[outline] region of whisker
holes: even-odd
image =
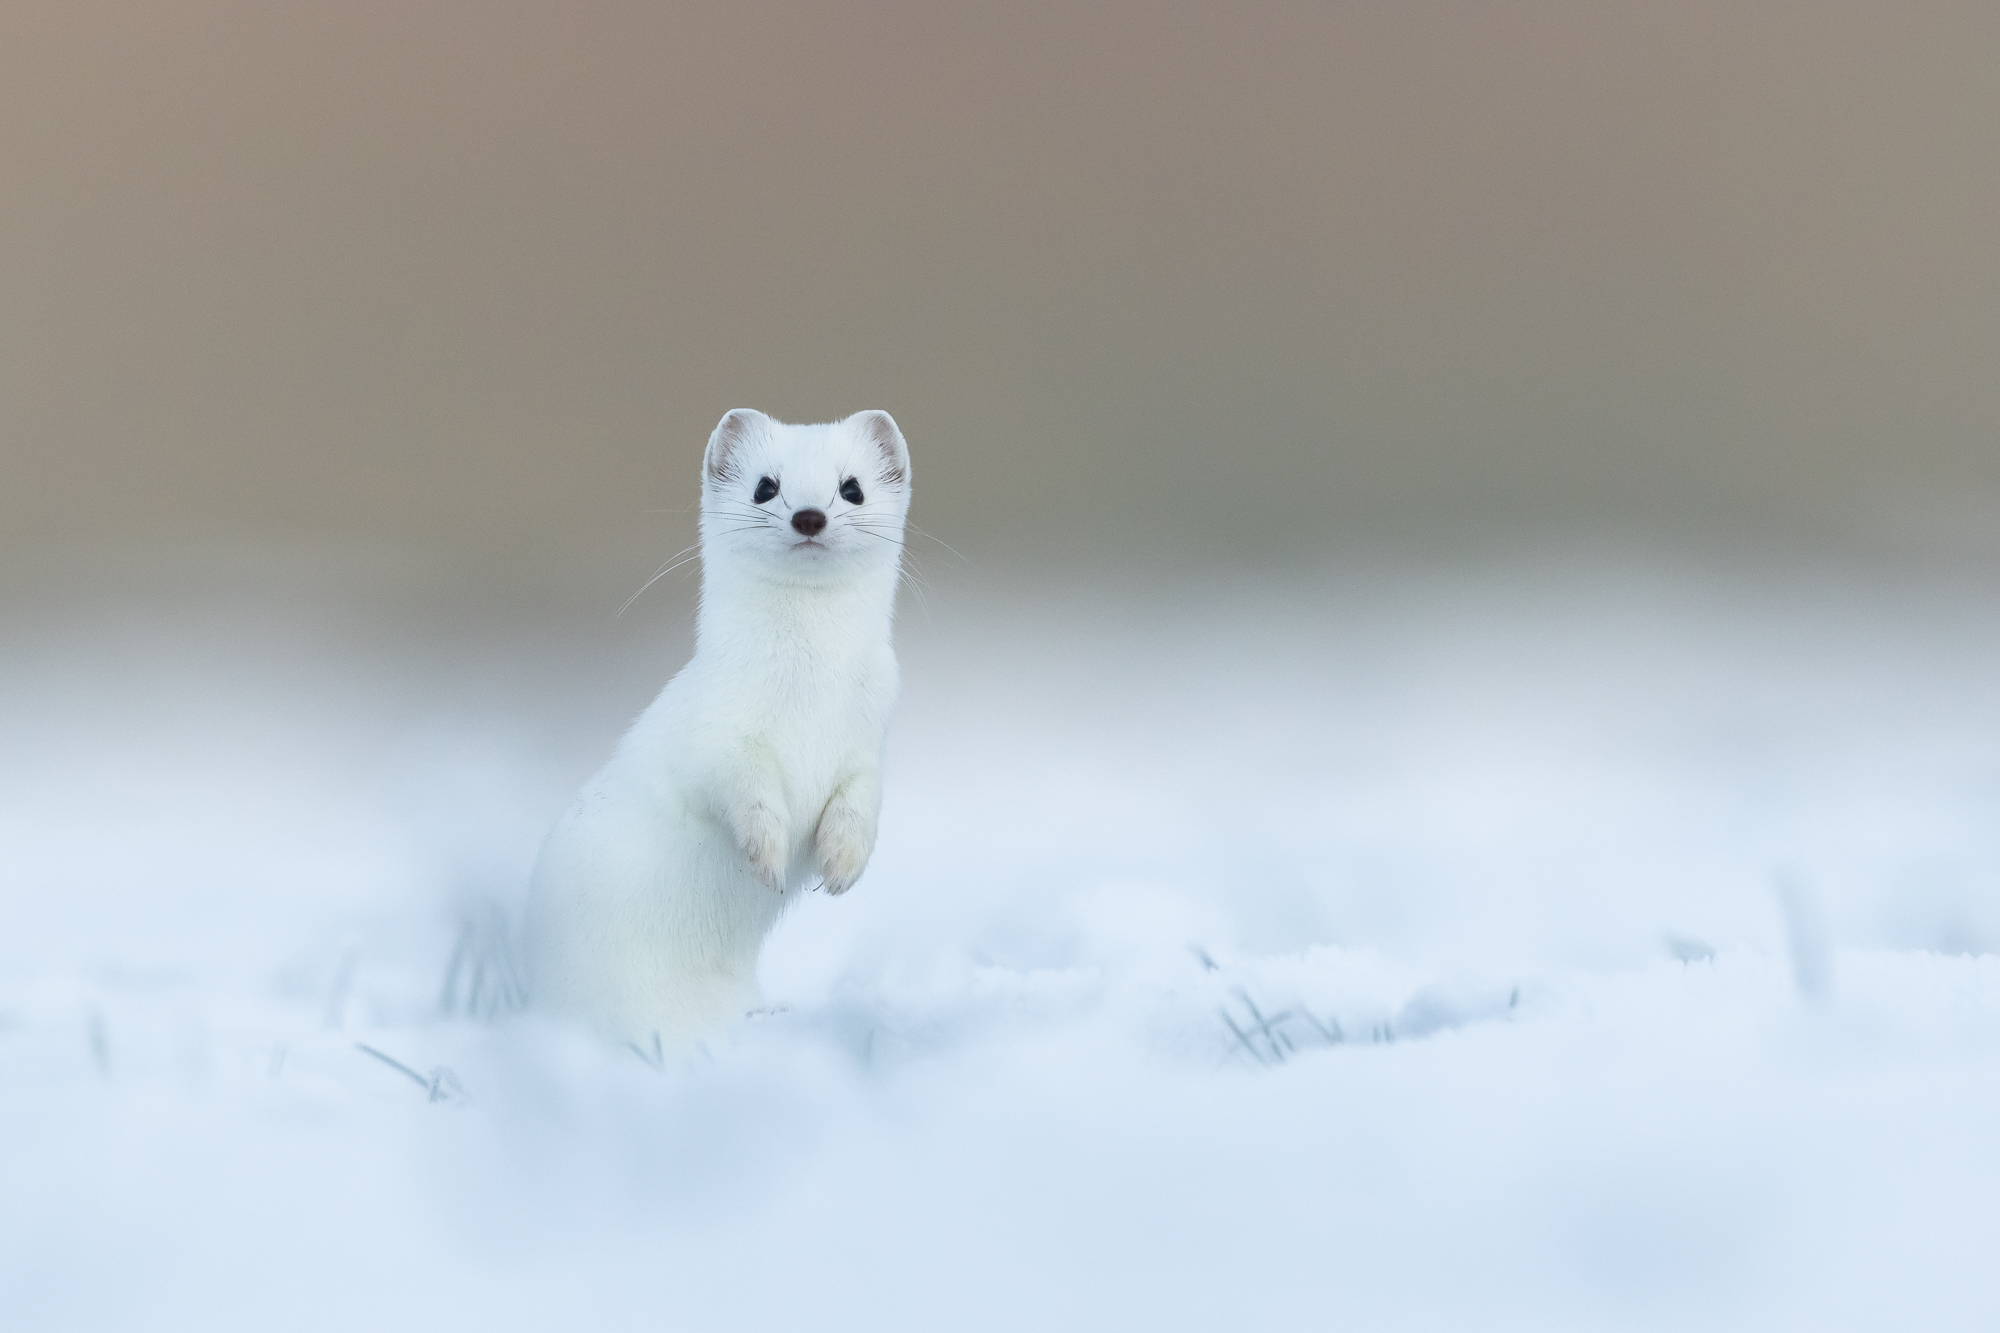
[[[905,520],[905,527],[923,537],[938,544],[965,563],[971,563],[967,558],[941,539],[936,537],[914,524]]]
[[[743,500],[731,497],[718,497],[703,506],[705,511],[715,511],[727,508],[733,508],[739,511],[755,512],[762,514],[771,513],[762,507]]]
[[[907,588],[919,608],[927,615],[930,609],[924,588],[908,569],[899,569],[898,580],[900,585]]]
[[[863,525],[851,525],[854,531],[870,536],[896,547],[902,547],[901,543],[894,538],[873,530]],[[906,548],[902,549],[903,558],[907,565],[913,567],[915,561]]]
[[[933,587],[932,582],[922,568],[921,564],[905,549],[898,564],[898,581],[909,589],[916,600],[928,613],[927,594]]]
[[[657,577],[671,567],[674,563],[690,553],[699,550],[699,541],[684,548],[666,561],[655,573],[654,577]]]
[[[616,615],[620,616],[647,590],[668,573],[700,558],[700,551],[698,545],[684,551],[657,572],[620,607]]]

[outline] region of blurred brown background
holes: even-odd
[[[2000,8],[1987,3],[1074,4],[947,5],[358,3],[10,4],[0,15],[0,538],[14,548],[214,541],[364,543],[489,553],[663,544],[684,529],[700,444],[721,410],[744,403],[803,420],[885,405],[915,444],[921,522],[980,560],[1283,558],[1346,541],[1579,532],[1844,543],[1986,540],[2000,479]]]

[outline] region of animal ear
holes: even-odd
[[[706,479],[721,483],[735,481],[740,475],[740,457],[745,444],[764,433],[769,428],[770,418],[755,409],[737,408],[725,413],[710,436],[704,456],[704,475]]]
[[[910,468],[908,447],[903,435],[893,417],[885,410],[869,410],[854,414],[846,422],[874,446],[881,458],[881,477],[886,483],[900,485],[907,481]]]

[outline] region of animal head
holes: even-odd
[[[892,416],[872,409],[827,424],[789,425],[752,409],[734,409],[723,416],[708,441],[703,464],[701,518],[704,557],[712,563],[718,557],[756,562],[778,577],[816,579],[863,566],[896,566],[902,551],[904,523],[910,500],[910,464],[907,443]]]

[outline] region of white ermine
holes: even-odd
[[[750,409],[726,413],[710,437],[703,462],[700,517],[702,582],[695,655],[642,714],[548,836],[531,879],[526,940],[531,1003],[580,1019],[619,1039],[685,1042],[715,1030],[758,1004],[756,965],[762,942],[792,899],[815,881],[839,895],[862,875],[876,840],[882,755],[899,679],[890,630],[911,486],[907,443],[889,413],[869,410],[828,425],[786,425]]]

